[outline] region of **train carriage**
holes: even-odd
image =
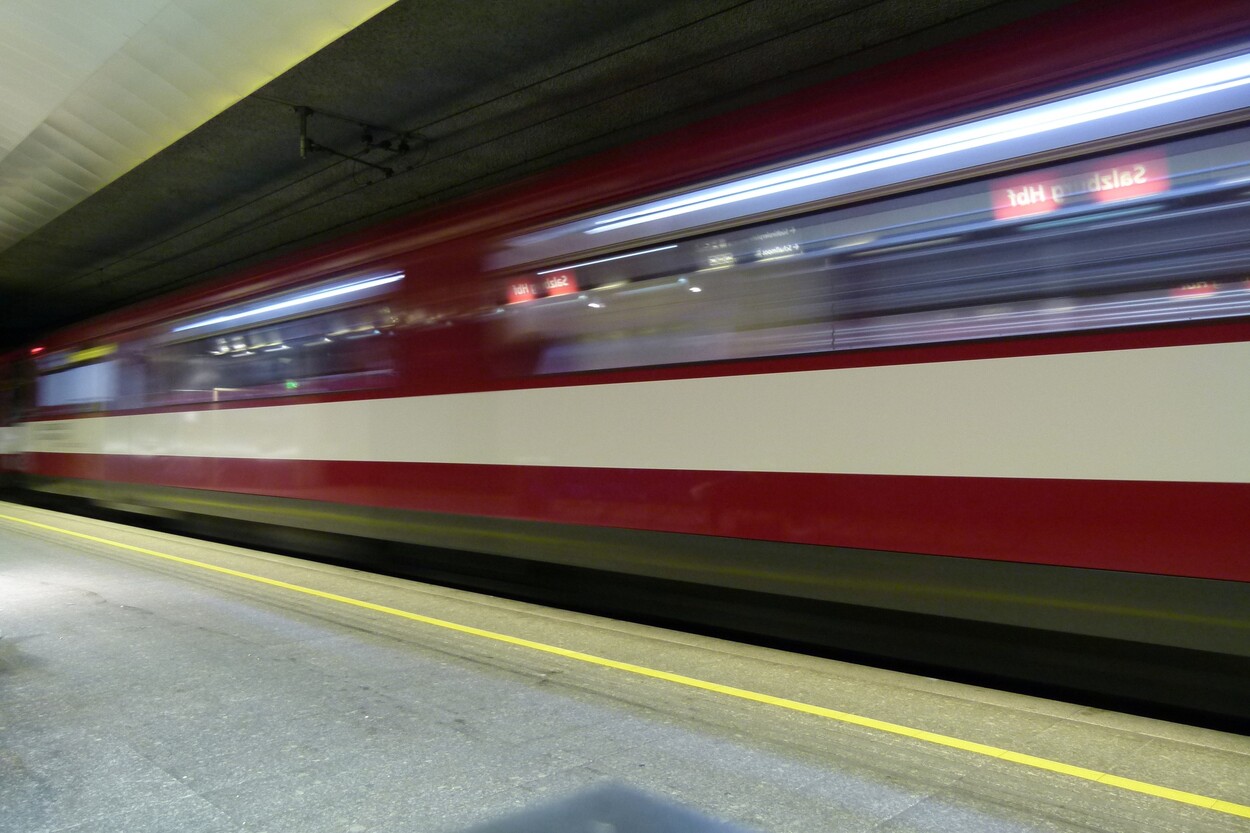
[[[1250,667],[1250,447],[1243,436],[1250,391],[1250,25],[1235,2],[1166,8],[1171,24],[1162,36],[1133,3],[1092,3],[587,160],[512,187],[290,256],[232,279],[57,333],[5,361],[3,461],[25,486],[139,511],[259,523],[293,537],[315,531],[458,552],[439,563],[565,566],[603,598],[643,592],[665,615],[866,651],[984,669],[1008,661],[1022,638],[1086,639],[1121,659],[1113,688],[1133,688],[1144,649],[1163,664],[1204,660],[1201,695],[1183,687],[1158,695],[1170,703],[1245,714],[1244,671]],[[1059,671],[1048,646],[1040,662],[1064,685],[1089,671]],[[972,655],[992,631],[1005,646]]]

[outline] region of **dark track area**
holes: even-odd
[[[919,675],[1230,732],[1250,735],[1250,660],[1232,656],[824,602],[554,565],[479,553],[469,553],[194,516],[175,520],[123,512],[60,496],[6,489],[0,499],[224,543],[258,548],[320,562],[576,611]]]

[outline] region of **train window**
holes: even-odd
[[[117,383],[117,364],[114,360],[57,371],[39,376],[36,389],[36,405],[41,408],[57,408],[71,406],[105,406],[115,398]]]
[[[57,413],[107,409],[116,401],[118,390],[119,368],[116,343],[55,352],[36,359],[35,406],[41,410]]]
[[[546,373],[754,357],[1136,325],[1250,314],[1250,236],[1250,128],[1235,129],[746,227],[559,264],[508,280],[496,327],[504,349],[533,356],[533,372]]]
[[[395,374],[390,339],[399,320],[384,299],[404,277],[402,271],[342,278],[294,289],[176,322],[166,335],[155,340],[143,358],[143,402],[148,405],[170,405],[320,393],[379,387],[392,383]]]
[[[160,346],[149,352],[146,368],[148,405],[163,405],[332,392],[386,386],[394,380],[394,364],[390,340],[398,319],[385,304],[336,310],[318,315],[220,332],[204,337]]]

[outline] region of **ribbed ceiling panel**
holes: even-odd
[[[6,0],[0,6],[0,252],[391,4],[393,0],[28,0]]]

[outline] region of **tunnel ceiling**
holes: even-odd
[[[554,0],[400,0],[0,252],[0,347],[18,346],[53,329],[170,291],[214,278],[358,227],[518,179],[554,165],[1063,6],[1062,0],[883,0],[614,0],[596,3]],[[308,134],[315,142],[392,170],[394,175],[329,153],[300,154],[300,108],[309,108]],[[363,124],[374,125],[374,144],[390,140],[390,150],[365,146]],[[12,184],[0,177],[0,199]]]

